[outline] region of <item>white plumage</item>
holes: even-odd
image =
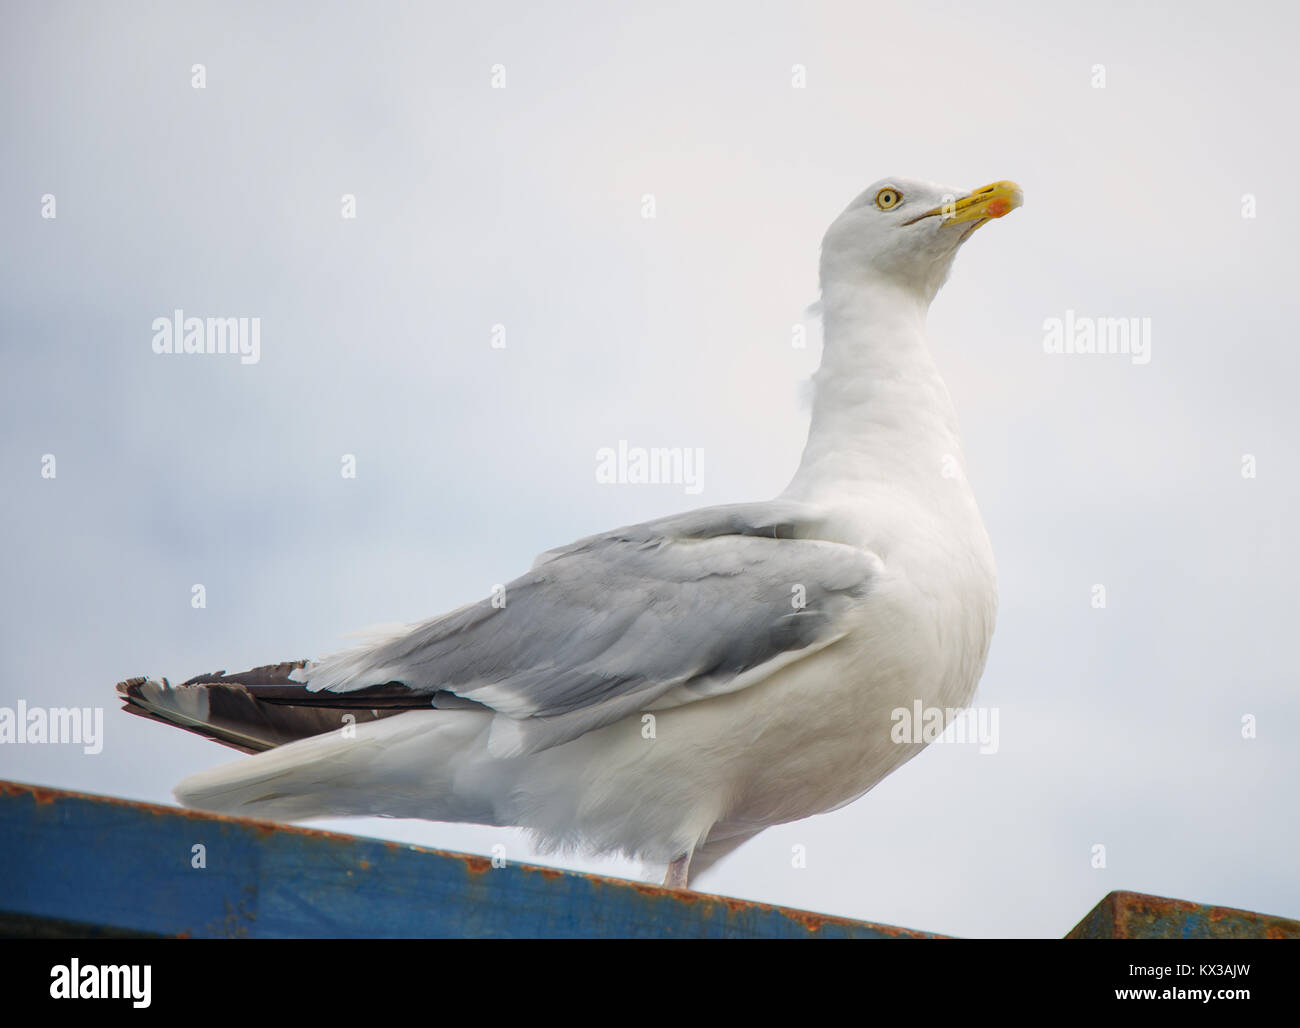
[[[1004,182],[970,192],[892,178],[869,188],[831,225],[822,245],[821,277],[825,343],[806,450],[789,488],[775,501],[704,509],[595,536],[550,553],[506,589],[506,605],[474,604],[379,641],[298,667],[202,677],[178,687],[137,679],[120,686],[130,709],[261,753],[184,779],[175,794],[186,806],[284,820],[375,814],[526,827],[543,849],[571,846],[670,864],[669,883],[679,884],[764,828],[833,809],[860,797],[923,745],[891,739],[894,710],[966,707],[981,675],[994,624],[997,586],[990,544],[966,478],[956,415],[925,341],[925,315],[961,243],[979,226],[1021,204],[1019,188]]]

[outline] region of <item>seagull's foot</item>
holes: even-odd
[[[663,884],[665,888],[688,889],[689,869],[691,853],[686,853],[673,860],[668,866],[666,875]]]

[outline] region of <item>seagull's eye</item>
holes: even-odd
[[[875,202],[880,211],[889,210],[901,203],[902,197],[897,190],[887,187],[878,191],[875,198]]]

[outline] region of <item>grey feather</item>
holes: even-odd
[[[346,692],[395,681],[416,692],[450,694],[497,711],[490,747],[497,756],[533,752],[556,745],[643,709],[676,687],[684,687],[687,702],[737,688],[802,651],[811,652],[838,638],[837,615],[867,591],[880,564],[870,553],[814,538],[820,511],[802,504],[775,502],[709,508],[614,530],[543,554],[531,571],[505,586],[504,606],[487,599],[421,624],[386,642],[333,655],[294,674],[312,691]]]

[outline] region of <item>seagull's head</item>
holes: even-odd
[[[829,228],[822,243],[821,288],[853,288],[876,280],[916,292],[928,304],[945,281],[957,250],[978,228],[993,218],[1000,218],[1023,203],[1022,191],[1016,183],[1004,180],[969,191],[911,179],[891,178],[874,183],[853,201]]]

